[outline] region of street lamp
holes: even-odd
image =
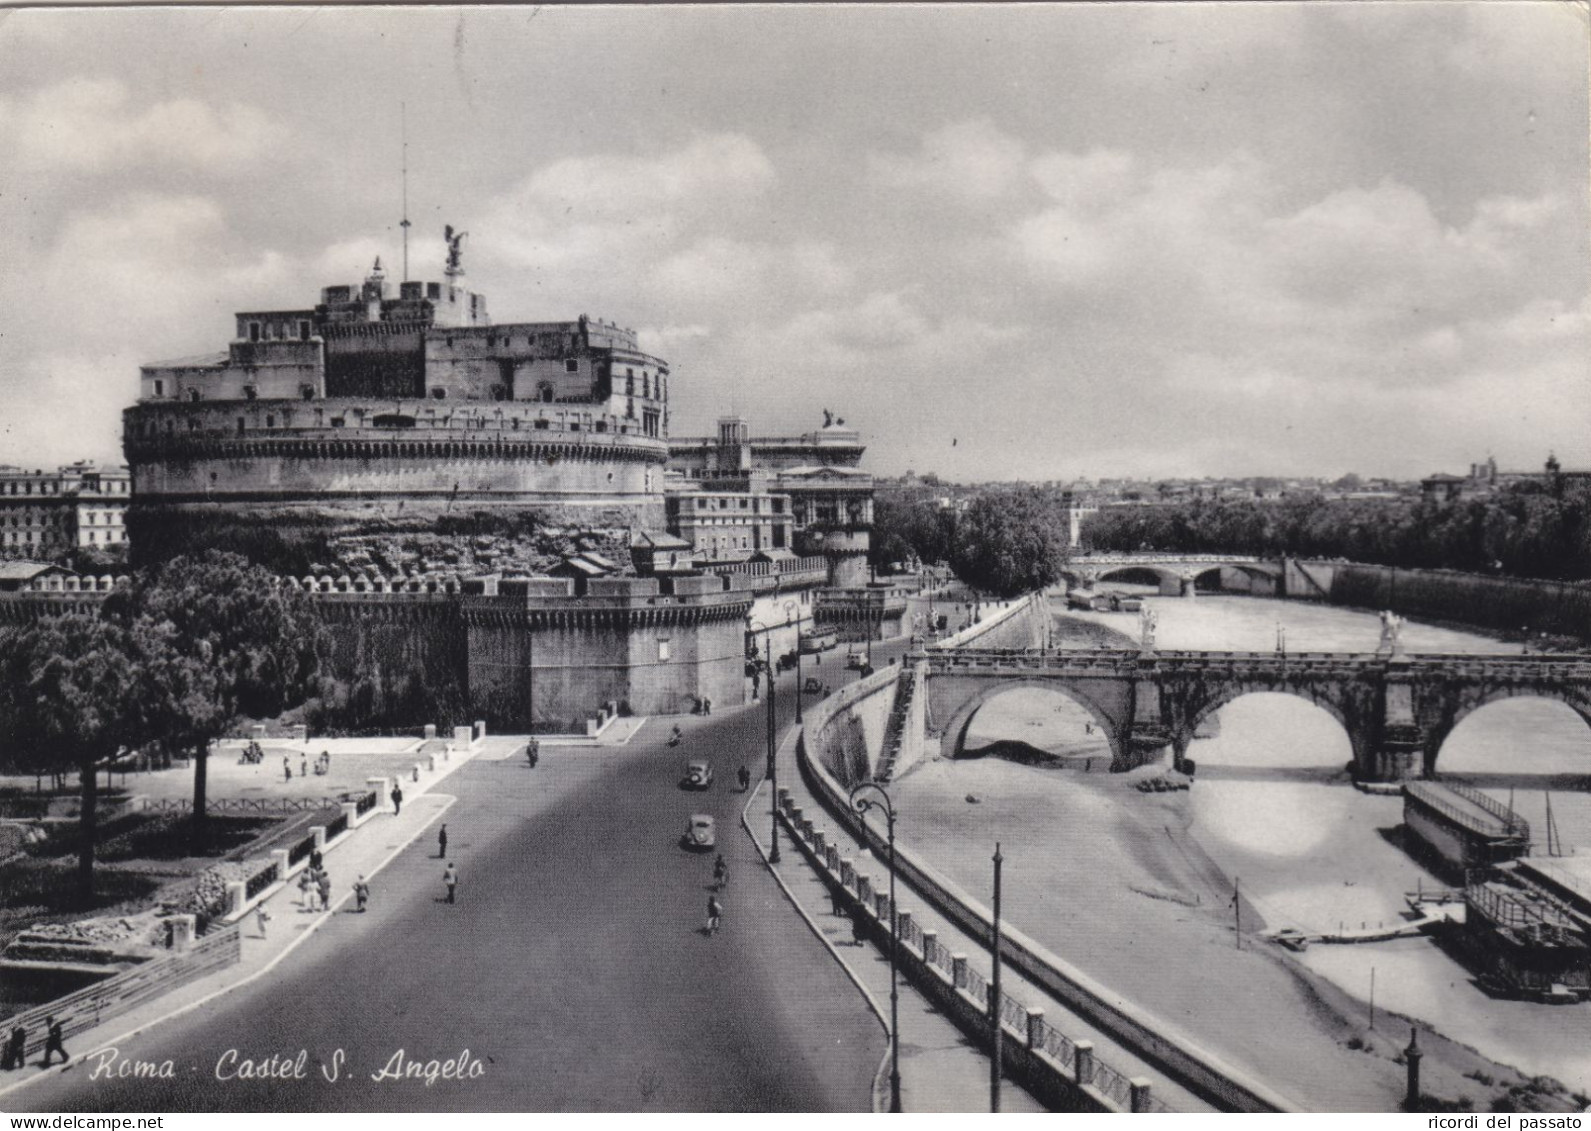
[[[770,782],[771,794],[771,826],[769,863],[777,865],[780,861],[777,814],[778,810],[778,797],[776,751],[776,726],[774,684],[774,668],[769,658],[771,654],[771,628],[753,620],[750,626],[752,632],[760,630],[764,633],[763,655],[758,663],[766,676],[767,726],[767,776]]]
[[[891,1041],[891,1113],[902,1112],[899,1064],[898,1000],[898,916],[895,881],[895,810],[888,794],[878,782],[868,781],[859,784],[852,789],[849,796],[851,806],[858,814],[865,815],[871,808],[882,808],[886,816],[889,860],[891,1011],[890,1035]],[[881,804],[860,795],[869,790],[875,791],[883,800]]]

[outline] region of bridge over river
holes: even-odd
[[[1322,707],[1342,725],[1351,743],[1355,773],[1360,780],[1395,781],[1435,775],[1443,742],[1465,715],[1504,698],[1533,697],[1562,701],[1591,726],[1591,655],[1376,654],[1125,650],[1073,651],[963,648],[931,651],[913,658],[924,681],[924,737],[948,757],[960,756],[971,719],[985,702],[1017,685],[1039,686],[1062,692],[1089,712],[1110,744],[1114,768],[1128,768],[1151,759],[1169,743],[1180,765],[1199,725],[1222,706],[1248,693],[1267,692],[1294,695]]]
[[[1284,592],[1289,577],[1284,561],[1229,554],[1188,554],[1135,552],[1131,553],[1094,553],[1073,556],[1063,569],[1063,576],[1070,584],[1086,589],[1092,588],[1096,582],[1129,572],[1153,574],[1158,581],[1161,595],[1193,597],[1198,578],[1213,572],[1241,579],[1243,590],[1271,597]]]

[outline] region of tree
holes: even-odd
[[[211,551],[198,558],[176,558],[140,574],[131,586],[113,594],[106,604],[106,616],[124,627],[143,659],[143,699],[135,728],[141,739],[192,753],[195,765],[193,809],[196,829],[202,834],[205,823],[208,749],[212,742],[226,734],[242,717],[269,718],[298,705],[318,689],[319,658],[324,649],[324,630],[310,600],[297,590],[280,585],[274,575],[238,555]]]
[[[10,635],[0,677],[0,727],[8,746],[24,765],[76,768],[81,781],[78,889],[85,903],[92,897],[97,823],[98,766],[112,760],[124,743],[140,684],[139,667],[126,629],[99,617],[75,614],[39,620]]]
[[[961,581],[1007,598],[1042,588],[1057,582],[1066,563],[1069,539],[1068,522],[1058,499],[1032,487],[987,492],[976,497],[958,520],[951,564]]]

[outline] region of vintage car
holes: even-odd
[[[798,648],[801,653],[812,654],[835,649],[838,644],[838,633],[831,629],[816,629],[806,632],[800,633],[798,637]]]
[[[710,788],[714,779],[713,771],[710,763],[704,760],[695,760],[688,763],[686,773],[681,785],[688,789],[705,790]]]
[[[848,654],[846,661],[846,667],[848,670],[865,671],[870,668],[865,652],[852,652]]]
[[[682,847],[694,851],[704,851],[716,846],[715,821],[712,816],[704,814],[694,814],[689,817],[686,830],[681,839]]]

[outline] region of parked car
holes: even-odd
[[[684,787],[689,789],[706,790],[710,788],[714,779],[713,771],[710,763],[705,760],[695,760],[688,763],[687,770],[683,783]]]
[[[715,821],[712,816],[704,814],[694,814],[689,817],[686,830],[681,840],[682,847],[694,851],[704,851],[715,847],[716,842]]]

